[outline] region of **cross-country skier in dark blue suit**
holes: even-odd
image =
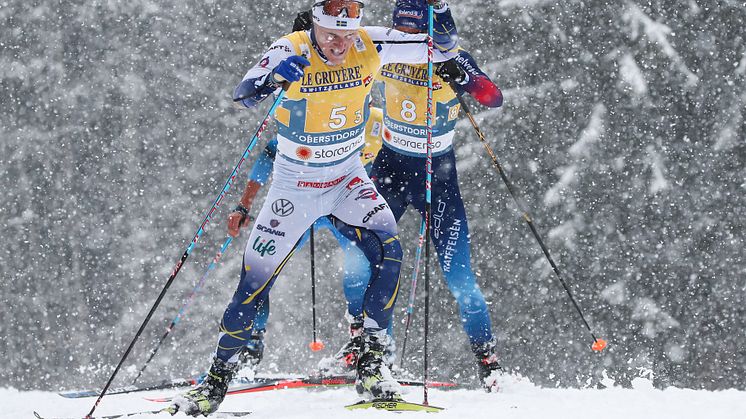
[[[447,285],[458,303],[462,324],[478,362],[480,376],[486,389],[491,390],[500,371],[488,308],[471,266],[470,240],[468,223],[458,182],[454,150],[452,144],[460,107],[456,94],[469,93],[484,106],[497,107],[502,105],[502,92],[479,67],[467,51],[460,49],[456,61],[465,74],[462,78],[448,66],[454,64],[451,60],[440,66],[433,79],[433,101],[434,105],[431,221],[430,232]],[[383,67],[378,76],[384,102],[384,119],[383,146],[374,162],[370,174],[379,192],[387,201],[397,221],[401,218],[408,206],[413,206],[424,218],[425,212],[427,81],[427,66],[419,64],[390,64]],[[427,32],[427,2],[423,0],[398,0],[393,15],[393,26],[398,30],[416,33]],[[449,86],[455,86],[457,93]]]

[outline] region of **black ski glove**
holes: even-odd
[[[309,30],[312,26],[311,15],[309,10],[304,12],[300,12],[296,17],[293,24],[293,32]]]
[[[442,78],[446,83],[465,84],[468,80],[467,74],[463,70],[456,61],[455,59],[450,59],[450,60],[440,63],[435,73]]]

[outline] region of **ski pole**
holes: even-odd
[[[114,370],[86,418],[90,419],[101,400],[104,396],[148,323],[186,261],[196,245],[197,242],[204,232],[207,225],[216,211],[225,196],[230,189],[242,165],[247,158],[254,147],[263,131],[266,129],[274,113],[285,95],[285,90],[290,85],[286,83],[285,88],[281,90],[263,121],[259,126],[228,179],[203,220],[191,242],[174,267],[171,274],[156,300]]]
[[[607,343],[605,340],[597,338],[585,318],[578,304],[572,294],[559,269],[552,258],[548,249],[541,238],[534,224],[530,215],[517,198],[513,186],[488,143],[483,133],[477,124],[466,102],[460,94],[457,94],[458,99],[464,111],[480,140],[483,144],[501,178],[506,186],[508,191],[517,207],[522,212],[522,216],[528,225],[530,229],[557,277],[565,290],[583,322],[593,338],[594,342],[591,346],[592,350],[597,351],[601,351],[606,347]],[[452,87],[454,91],[459,92],[453,84]]]
[[[432,196],[432,149],[433,143],[432,138],[433,130],[432,128],[433,122],[433,33],[434,15],[433,0],[428,0],[428,73],[427,96],[427,114],[426,123],[427,127],[426,188],[425,219],[425,256],[424,277],[425,283],[424,344],[423,349],[424,353],[423,396],[423,404],[428,406],[428,342],[429,328],[430,272],[429,268],[430,264],[430,224]]]
[[[220,259],[229,245],[231,244],[233,238],[228,236],[218,252],[209,265],[199,281],[193,289],[186,301],[182,306],[156,345],[152,350],[148,358],[139,371],[137,375],[133,380],[131,385],[135,385],[137,381],[141,376],[160,348],[163,343],[170,333],[176,326],[196,296],[201,290],[204,285],[209,274],[217,265]]]
[[[312,307],[313,340],[309,345],[310,349],[315,352],[322,350],[324,348],[324,344],[319,340],[317,340],[316,308],[316,294],[315,289],[316,285],[315,276],[315,260],[314,237],[314,225],[312,224],[310,228],[310,237],[309,239],[310,243],[311,275]]]
[[[407,345],[409,331],[415,303],[417,281],[422,253],[422,249],[425,241],[424,236],[425,235],[426,223],[424,217],[421,223],[417,249],[414,262],[414,266],[411,283],[409,298],[406,313],[407,314],[405,328],[404,336],[400,361],[400,367],[402,369]]]

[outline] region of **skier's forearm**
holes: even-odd
[[[496,108],[501,106],[503,102],[503,96],[501,91],[498,86],[493,83],[487,76],[476,76],[470,75],[469,82],[465,85],[459,87],[467,92],[482,105],[484,106]]]
[[[257,64],[248,71],[241,82],[234,91],[233,98],[234,103],[242,105],[246,107],[253,107],[262,101],[279,88],[279,84],[273,79],[272,74],[273,70],[281,63],[288,58],[294,55],[292,46],[287,39],[281,38],[273,43]]]
[[[273,168],[273,164],[276,153],[277,145],[277,139],[273,138],[267,145],[255,163],[252,170],[249,175],[248,179],[263,185],[267,183],[268,179]]]
[[[262,185],[257,182],[252,180],[248,180],[239,204],[245,208],[249,209],[252,205],[254,199]]]
[[[467,92],[484,106],[491,107],[500,107],[503,102],[503,96],[501,91],[497,85],[479,68],[476,62],[468,52],[462,49],[455,60],[468,76],[468,80],[463,84],[456,87],[460,90]]]

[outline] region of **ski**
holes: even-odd
[[[109,390],[106,395],[126,394],[129,393],[155,390],[159,390],[183,387],[188,387],[196,384],[198,380],[192,379],[181,379],[179,380],[165,381],[151,385],[141,386],[130,386],[117,389]],[[76,390],[72,391],[60,392],[59,395],[66,398],[76,398],[97,397],[100,395],[100,391],[96,390]]]
[[[124,413],[120,414],[86,417],[86,419],[114,419],[123,418],[141,415],[157,415],[161,413],[166,413],[173,414],[169,407],[161,410],[144,411]],[[252,413],[249,411],[245,411],[241,412],[216,412],[211,415],[211,418],[230,418],[243,417]],[[37,419],[81,419],[78,417],[71,417],[67,418],[57,417],[44,417],[35,411],[34,414]]]
[[[414,411],[437,412],[444,410],[444,408],[428,405],[416,403],[408,402],[401,399],[395,399],[391,400],[383,399],[374,399],[376,400],[367,401],[363,400],[353,404],[345,406],[348,410],[365,409],[372,408],[381,410],[385,410],[395,412]]]
[[[231,384],[226,395],[232,395],[273,390],[325,387],[332,387],[351,386],[355,384],[355,377],[348,375],[338,375],[334,376],[318,376],[291,378],[264,379],[258,379],[253,381],[245,379],[234,380]],[[458,386],[458,384],[449,382],[428,382],[428,387],[435,388],[453,388]],[[399,384],[403,386],[423,386],[422,381],[404,380],[398,380]],[[170,402],[174,397],[146,398],[146,400],[156,402]]]

